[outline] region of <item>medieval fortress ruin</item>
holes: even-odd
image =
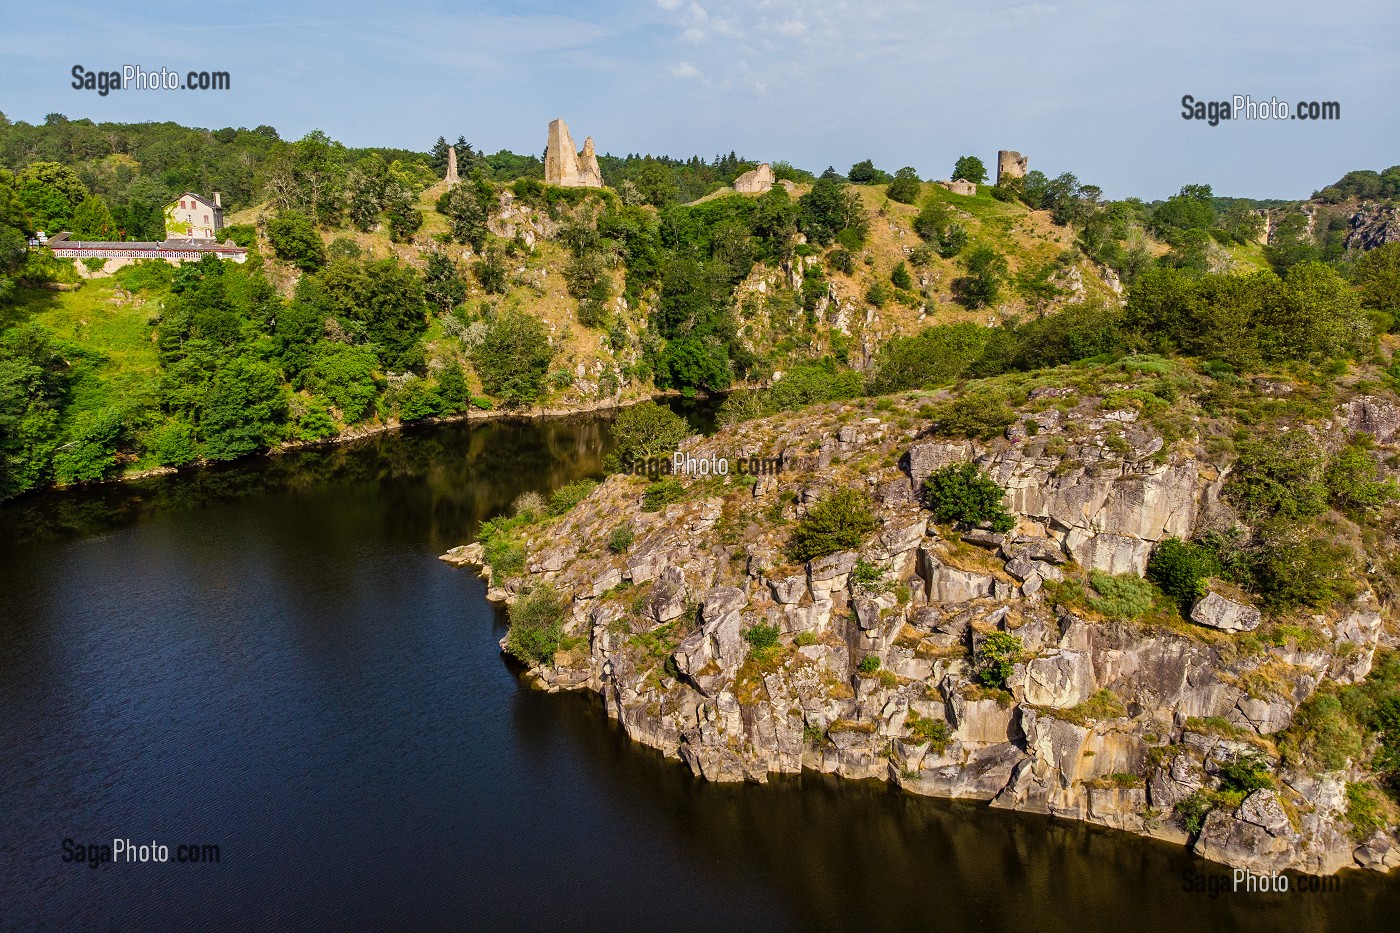
[[[1028,163],[1028,158],[1016,151],[1000,150],[998,153],[996,183],[1001,184],[1003,178],[1020,178],[1026,175]]]
[[[545,183],[567,187],[603,187],[603,182],[597,160],[592,137],[586,137],[582,152],[576,151],[567,124],[561,119],[556,119],[549,123],[545,167]]]

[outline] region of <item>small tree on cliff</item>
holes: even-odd
[[[789,553],[793,560],[803,562],[859,547],[878,525],[870,500],[863,492],[854,488],[844,487],[834,491],[821,499],[803,516],[789,544]]]

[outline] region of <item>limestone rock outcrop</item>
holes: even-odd
[[[1400,842],[1388,831],[1354,842],[1347,818],[1347,784],[1366,778],[1357,770],[1313,774],[1281,759],[1274,750],[1299,709],[1325,682],[1356,683],[1369,673],[1379,648],[1396,644],[1395,626],[1374,594],[1363,591],[1349,606],[1315,617],[1306,638],[1266,624],[1255,609],[1215,583],[1187,620],[1116,619],[1093,607],[1090,570],[1140,574],[1157,541],[1186,537],[1223,514],[1221,471],[1188,445],[1171,445],[1136,412],[1108,408],[1106,395],[1075,401],[1054,387],[1041,387],[1000,439],[957,440],[933,436],[912,400],[895,400],[879,410],[858,402],[750,421],[680,445],[691,456],[761,456],[788,464],[777,476],[682,479],[682,499],[647,512],[643,477],[611,476],[568,514],[525,530],[526,572],[489,590],[490,598],[508,601],[544,582],[569,597],[560,650],[551,663],[530,665],[527,675],[541,690],[594,690],[627,734],[715,781],[757,781],[805,770],[894,783],[909,792],[988,801],[992,806],[1060,816],[1179,842],[1207,858],[1252,869],[1328,873],[1353,865],[1386,871],[1400,863]],[[799,563],[785,556],[787,535],[824,490],[838,484],[869,489],[880,523],[858,546]],[[1007,533],[937,524],[922,501],[925,478],[942,467],[970,461],[999,482],[1017,525]],[[1215,803],[1194,833],[1178,809],[1219,789],[1227,765],[1268,751],[1271,783],[1230,804]],[[984,684],[979,650],[998,632],[1021,646],[1002,684]],[[1338,411],[1338,426],[1354,421],[1386,436],[1392,416],[1374,399]],[[625,521],[634,542],[621,554],[597,545]],[[481,564],[485,552],[474,543],[443,555],[454,564]]]

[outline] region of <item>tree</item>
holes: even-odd
[[[836,180],[823,177],[815,182],[811,190],[799,199],[799,227],[807,236],[810,242],[820,245],[831,243],[844,230],[854,231],[857,239],[863,241],[868,232],[868,222],[863,205],[858,195]]]
[[[34,228],[51,234],[70,228],[75,210],[89,195],[88,189],[71,167],[55,162],[34,162],[27,165],[15,175],[15,185],[20,201]]]
[[[887,193],[890,198],[901,203],[912,204],[917,200],[922,188],[921,182],[914,168],[906,166],[897,171],[894,179],[887,188]]]
[[[633,462],[645,459],[669,457],[683,440],[693,433],[686,422],[668,408],[648,401],[623,409],[609,427],[609,434],[616,446],[609,459],[617,467],[625,469]]]
[[[455,414],[467,409],[473,400],[461,366],[456,360],[451,360],[437,374],[437,391],[443,414]]]
[[[260,361],[240,356],[221,366],[210,383],[199,426],[203,438],[205,455],[212,460],[234,459],[267,447],[276,441],[286,414],[284,393],[273,367]]]
[[[441,250],[432,250],[427,255],[424,277],[424,291],[427,302],[442,311],[449,311],[463,302],[467,292],[467,286],[454,260]]]
[[[954,281],[954,289],[970,307],[979,308],[993,305],[999,300],[1002,286],[1008,274],[1009,268],[1006,258],[990,246],[978,246],[967,253],[964,262],[968,274]]]
[[[72,232],[75,238],[95,240],[111,240],[116,238],[116,227],[112,215],[103,199],[94,195],[87,198],[79,204],[73,215]]]
[[[935,243],[941,238],[951,219],[951,212],[947,205],[936,197],[932,196],[925,199],[912,224],[915,232],[926,241]]]
[[[487,226],[496,198],[494,190],[478,173],[469,181],[456,185],[439,197],[435,208],[448,219],[451,234],[456,242],[468,244],[478,253],[484,248],[488,231]]]
[[[65,442],[55,452],[53,466],[55,479],[61,483],[71,483],[102,480],[111,474],[117,464],[118,447],[125,437],[125,425],[121,411],[113,406],[105,406],[97,410],[82,412],[66,433]]]
[[[658,387],[711,392],[722,391],[734,380],[727,346],[711,336],[705,337],[693,335],[668,342],[658,362],[656,379]]]
[[[887,173],[874,167],[872,160],[867,159],[852,165],[847,177],[852,184],[872,185],[888,183],[891,179]]]
[[[362,419],[369,411],[371,405],[379,390],[375,378],[378,361],[372,349],[364,346],[355,346],[333,341],[320,341],[312,351],[309,363],[302,376],[302,385],[328,401],[339,410],[342,420],[347,424],[352,424]]]
[[[1368,308],[1389,314],[1393,320],[1400,320],[1400,242],[1394,242],[1363,253],[1355,267],[1355,280],[1363,305]]]
[[[485,335],[473,352],[472,360],[485,391],[508,406],[530,405],[539,397],[554,352],[543,324],[535,317],[517,311],[507,311],[500,314],[488,325]]]
[[[984,638],[974,654],[974,667],[976,678],[983,684],[994,689],[1006,689],[1008,680],[1023,651],[1023,644],[1020,637],[1006,632],[991,632]]]
[[[912,287],[913,282],[905,262],[901,261],[893,269],[891,275],[891,282],[897,289],[908,289]]]
[[[299,211],[286,210],[279,213],[267,222],[266,233],[276,255],[305,272],[315,271],[325,264],[326,258],[324,245],[310,218]]]
[[[978,184],[987,182],[988,174],[985,165],[979,157],[969,155],[960,157],[955,164],[951,178],[955,180],[963,180]]]

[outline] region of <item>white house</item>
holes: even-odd
[[[224,225],[220,193],[215,192],[211,201],[198,194],[186,191],[164,208],[166,240],[199,240],[214,241]]]

